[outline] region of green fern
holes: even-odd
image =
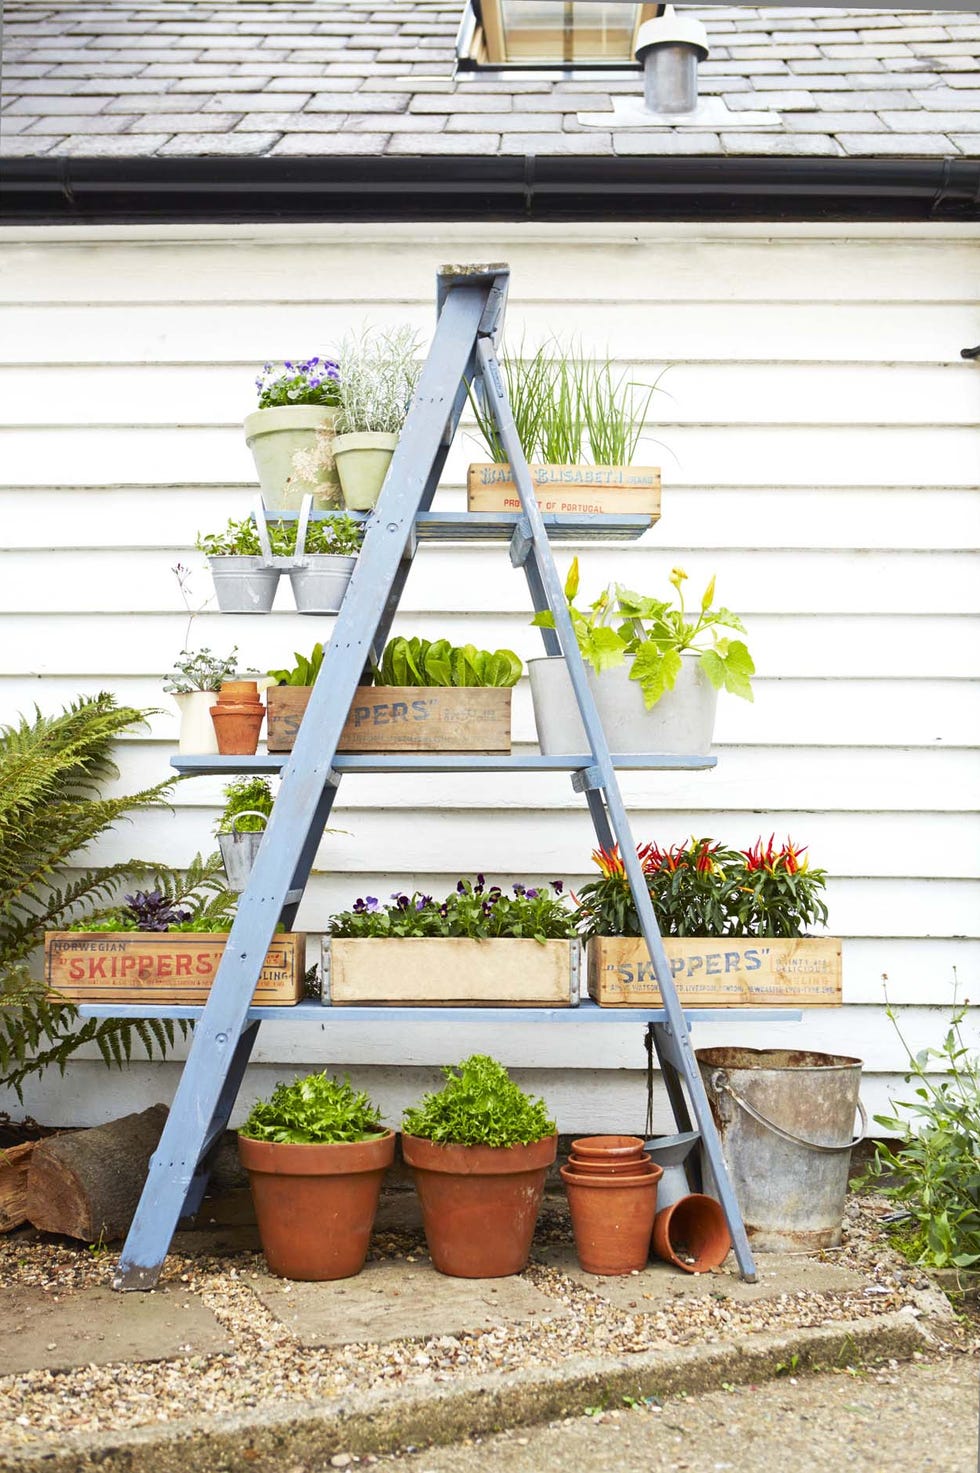
[[[79,916],[112,901],[126,884],[149,877],[190,890],[205,887],[199,905],[220,904],[212,861],[199,861],[187,873],[164,872],[167,878],[140,861],[79,869],[80,857],[100,835],[134,813],[164,804],[176,778],[130,795],[106,798],[102,788],[118,774],[111,755],[115,742],[143,722],[148,712],[118,706],[111,693],[80,698],[56,716],[48,717],[35,708],[34,716],[0,728],[0,1086],[12,1088],[22,1100],[22,1081],[55,1064],[63,1073],[67,1061],[83,1044],[95,1043],[106,1065],[120,1067],[130,1060],[137,1039],[151,1058],[174,1043],[174,1024],[155,1020],[79,1020],[76,1007],[49,997],[44,984],[31,975],[30,964],[48,929],[63,929]]]

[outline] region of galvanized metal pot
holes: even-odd
[[[851,1150],[862,1138],[866,1117],[858,1095],[862,1061],[849,1057],[802,1051],[729,1047],[696,1050],[696,1057],[720,1137],[723,1155],[752,1247],[761,1252],[820,1249],[839,1245]],[[861,1116],[862,1131],[851,1138],[856,1112]],[[704,1188],[715,1196],[714,1184],[708,1179]]]
[[[245,891],[265,830],[239,832],[237,825],[240,819],[247,816],[261,817],[264,827],[268,816],[258,810],[243,810],[233,816],[231,832],[218,834],[219,846],[230,889],[239,893]]]
[[[335,614],[339,611],[356,564],[356,557],[331,554],[305,554],[290,563],[289,574],[297,612],[307,614]]]
[[[272,608],[281,568],[257,556],[209,556],[209,562],[220,612],[225,613],[268,614]]]

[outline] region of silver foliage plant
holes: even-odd
[[[419,334],[407,324],[389,329],[368,329],[346,336],[338,355],[340,374],[339,390],[340,410],[336,426],[336,434],[368,432],[399,433],[403,425],[416,388],[421,369]]]

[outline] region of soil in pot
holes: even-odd
[[[568,1198],[577,1255],[583,1271],[599,1275],[614,1276],[641,1270],[648,1260],[656,1207],[656,1188],[662,1169],[656,1167],[639,1176],[581,1176],[563,1166],[561,1172]]]
[[[402,1148],[405,1161],[411,1167],[422,1210],[426,1238],[434,1268],[449,1276],[468,1278],[494,1278],[520,1273],[527,1265],[548,1167],[556,1159],[557,1135],[530,1144],[507,1147],[445,1145],[403,1134]]]
[[[289,1279],[313,1281],[347,1278],[361,1271],[366,1258],[384,1174],[394,1157],[394,1133],[388,1129],[375,1138],[354,1143],[286,1145],[238,1137],[239,1155],[249,1177],[263,1251],[271,1272]]]

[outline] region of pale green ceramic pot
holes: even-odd
[[[257,410],[247,416],[244,423],[246,441],[252,453],[266,506],[272,511],[297,510],[304,494],[312,493],[316,509],[326,510],[342,505],[339,479],[333,457],[333,430],[338,410],[332,406],[290,405]]]

